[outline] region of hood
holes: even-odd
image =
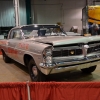
[[[60,45],[64,44],[62,45],[67,44],[82,43],[87,43],[91,41],[96,41],[100,40],[100,36],[93,36],[89,37],[79,36],[53,36],[49,37],[40,37],[34,40],[37,42],[48,44],[59,45]]]

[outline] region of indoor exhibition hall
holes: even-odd
[[[0,100],[100,100],[100,0],[0,0]]]

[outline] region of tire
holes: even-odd
[[[6,63],[10,63],[11,62],[11,58],[8,57],[5,53],[6,52],[2,52],[4,62]]]
[[[29,62],[28,67],[30,76],[32,81],[37,82],[45,81],[46,77],[47,76],[43,74],[37,67],[33,59],[32,58]]]
[[[82,72],[88,74],[92,73],[94,70],[95,72],[95,70],[97,66],[97,65],[93,66],[92,66],[88,68],[81,69]]]

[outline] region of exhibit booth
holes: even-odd
[[[0,100],[100,100],[100,82],[58,82],[52,81],[54,82],[16,82],[4,83],[0,83]],[[82,9],[82,19],[83,35],[86,34],[96,35],[100,35],[100,6],[87,6]],[[4,38],[3,36],[0,38]]]
[[[82,21],[83,35],[86,34],[96,35],[100,35],[100,5],[95,5],[93,6],[87,6],[82,9]]]

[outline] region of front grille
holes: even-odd
[[[83,43],[75,43],[73,44],[61,45],[53,46],[56,48],[58,48],[61,47],[59,48],[64,47],[72,47],[77,46],[78,47],[83,45]]]
[[[88,43],[89,47],[87,51],[87,54],[100,51],[100,41],[92,41]]]
[[[77,43],[79,44],[72,44],[66,45],[54,46],[54,51],[53,49],[52,56],[55,57],[61,57],[72,56],[76,56],[84,54],[83,53],[82,46],[85,44],[81,43]],[[87,54],[95,52],[100,52],[100,41],[92,41],[86,44],[90,46],[89,47],[87,50]]]
[[[53,51],[52,55],[54,56],[52,57],[61,57],[62,55],[61,51]]]
[[[82,53],[82,49],[69,49],[71,50],[66,50],[54,51],[53,51],[52,55],[53,53],[53,57],[58,57],[71,56],[81,55]]]
[[[87,53],[91,53],[100,51],[100,45],[99,45],[92,47],[88,48],[88,49]]]

